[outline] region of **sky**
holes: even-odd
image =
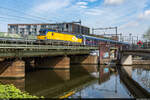
[[[150,0],[0,0],[0,31],[8,32],[7,31],[7,24],[11,23],[52,23],[77,21],[81,20],[83,25],[87,26],[91,28],[99,28],[112,27],[117,26],[118,28],[118,33],[122,33],[124,35],[129,35],[129,33],[131,33],[136,36],[137,35],[141,35],[145,33],[150,26]],[[101,31],[96,33],[97,34],[102,34],[105,32],[111,32],[107,30],[103,31]],[[112,33],[114,32],[113,30]]]

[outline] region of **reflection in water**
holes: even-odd
[[[62,79],[63,80],[70,80],[70,70],[53,70],[56,74],[56,75]]]
[[[24,78],[22,79],[0,79],[0,83],[3,84],[11,84],[15,85],[15,86],[23,91],[25,90],[25,79]]]
[[[25,90],[31,94],[33,95],[42,96],[49,98],[55,97],[59,97],[71,91],[75,91],[76,93],[68,98],[130,98],[130,96],[120,81],[118,74],[111,71],[109,67],[104,66],[100,66],[98,70],[97,68],[99,67],[96,65],[72,65],[70,69],[71,70],[47,70],[49,69],[43,70],[36,70],[31,72],[27,72],[25,78]]]
[[[26,80],[25,82],[26,88],[25,90],[30,93],[35,95],[40,96],[42,95],[46,97],[53,97],[59,94],[61,90],[62,89],[66,86],[63,87],[64,84],[66,83],[65,80],[69,80],[70,78],[70,71],[68,70],[38,70],[35,72],[27,73],[26,76]]]
[[[121,66],[122,70],[123,71],[127,73],[131,78],[132,76],[132,66]]]
[[[69,98],[131,98],[130,95],[129,93],[128,95],[128,92],[120,82],[119,77],[117,74],[113,74],[110,70],[110,68],[106,67],[102,67],[102,65],[99,69],[99,76],[97,80],[93,83],[84,88],[83,88],[72,96]]]
[[[150,92],[150,65],[149,68],[146,64],[146,66],[142,66],[138,67],[140,66],[136,67],[136,65],[132,73],[132,78],[136,81],[144,88],[148,91]]]
[[[84,85],[84,84],[93,80],[95,80],[95,78],[91,76],[89,72],[93,71],[96,67],[92,66],[72,66],[70,70],[38,70],[35,72],[28,72],[26,75],[26,91],[32,94],[39,96],[44,95],[42,96],[49,97],[58,97],[71,90],[73,90]]]

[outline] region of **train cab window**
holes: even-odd
[[[40,34],[38,35],[46,35],[47,32],[43,30],[39,31]]]

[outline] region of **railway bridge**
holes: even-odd
[[[120,51],[120,54],[118,58],[120,60],[120,64],[123,65],[129,65],[129,66],[133,64],[132,56],[135,56],[148,57],[149,59],[150,55],[150,50],[146,49],[135,49],[137,50],[133,49],[134,50],[130,49],[132,50],[124,50]]]
[[[118,66],[118,71],[121,79],[125,85],[134,97],[139,98],[147,97],[148,98],[150,97],[150,93],[139,84],[139,83],[132,79],[132,78],[133,74],[132,76],[133,67],[132,65],[136,64],[140,64],[144,65],[142,64],[148,65],[150,64],[150,60],[134,60],[132,59],[134,55],[135,56],[148,57],[149,59],[150,55],[150,50],[146,49],[148,50],[144,49],[132,49],[134,50],[130,49],[132,50],[123,50],[119,52],[118,57],[118,61],[120,61],[119,64],[123,66]]]
[[[25,76],[25,72],[26,70],[30,70],[36,68],[46,68],[51,69],[49,68],[56,69],[68,69],[70,68],[70,64],[95,64],[102,63],[103,56],[107,51],[110,59],[111,51],[112,50],[114,50],[113,55],[115,55],[116,57],[117,48],[119,48],[119,45],[108,43],[103,43],[96,46],[76,45],[60,45],[59,43],[55,44],[39,44],[37,43],[35,44],[31,42],[30,43],[26,42],[23,43],[11,42],[0,41],[0,78],[22,78]],[[98,53],[99,54],[91,55],[91,53],[92,51],[97,51]]]

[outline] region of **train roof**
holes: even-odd
[[[94,37],[93,36],[83,35],[83,36],[87,38],[92,39],[103,41],[108,42],[120,44],[124,44],[129,45],[129,43],[125,42],[121,42],[119,41],[106,39]]]

